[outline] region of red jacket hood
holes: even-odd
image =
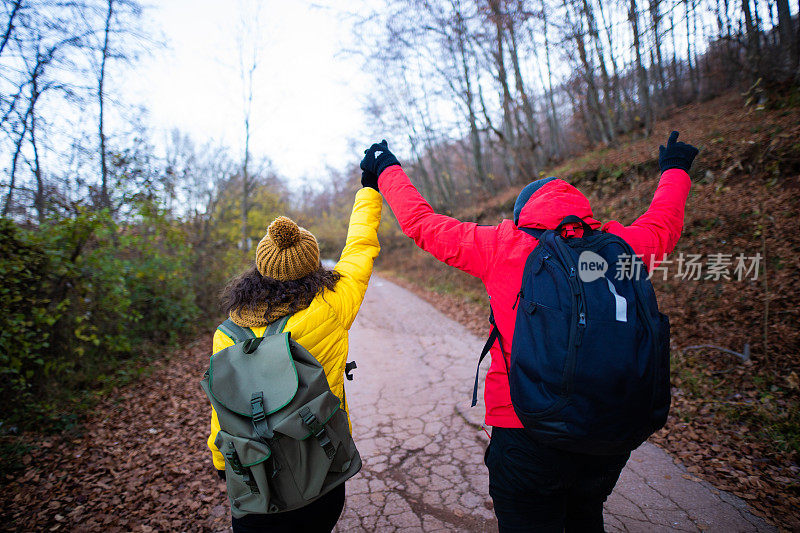
[[[598,229],[601,224],[592,218],[593,214],[589,201],[581,192],[565,181],[560,179],[556,179],[545,184],[531,196],[520,212],[518,227],[553,229],[567,216],[574,215],[581,217],[594,229]]]

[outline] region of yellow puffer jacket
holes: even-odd
[[[348,413],[344,390],[344,369],[348,355],[348,332],[357,314],[364,296],[373,267],[373,262],[380,250],[377,233],[381,215],[382,197],[376,190],[366,187],[358,191],[351,216],[345,246],[335,269],[341,276],[333,291],[325,290],[317,296],[307,308],[296,313],[288,321],[285,331],[290,331],[293,338],[310,352],[322,365],[333,393],[337,395]],[[212,408],[211,431],[207,443],[212,453],[214,466],[221,471],[225,468],[224,458],[214,444],[217,433],[220,428],[216,412]],[[213,339],[213,354],[231,345],[233,341],[217,329]],[[255,335],[262,336],[266,327],[252,328]]]

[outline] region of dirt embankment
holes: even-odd
[[[616,219],[627,225],[647,209],[657,184],[657,148],[673,128],[681,131],[681,138],[701,148],[692,173],[693,185],[687,205],[683,235],[663,273],[658,271],[653,282],[663,311],[670,316],[673,330],[673,407],[668,425],[651,439],[678,457],[691,471],[747,500],[756,509],[786,529],[800,528],[797,513],[800,503],[800,339],[798,295],[800,285],[800,109],[777,103],[773,109],[758,110],[745,107],[741,95],[733,94],[677,110],[671,119],[656,124],[651,138],[623,142],[618,147],[601,149],[565,162],[546,174],[564,178],[584,192],[594,207],[595,217],[603,221]],[[482,336],[488,333],[486,301],[480,281],[439,263],[407,242],[384,250],[378,264],[382,272],[416,291]],[[480,205],[467,207],[454,214],[459,218],[491,225],[510,216],[518,189],[511,189]],[[713,349],[685,350],[688,346],[710,344],[742,352],[747,343],[752,356],[744,365],[738,358]],[[698,280],[678,276],[681,253],[685,261],[695,254],[701,269]],[[740,276],[736,269],[740,253],[746,268],[758,263],[751,272]]]

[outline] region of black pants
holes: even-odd
[[[336,524],[343,510],[345,499],[345,486],[342,484],[308,505],[296,510],[273,514],[250,514],[238,519],[233,516],[232,523],[234,533],[330,533]]]
[[[489,471],[489,489],[501,532],[603,532],[603,504],[612,491],[630,454],[611,456],[586,455],[562,451],[543,445],[532,438],[526,430],[495,427],[492,432],[492,439],[484,457]]]

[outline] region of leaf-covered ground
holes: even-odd
[[[109,394],[85,421],[79,433],[40,437],[30,434],[25,435],[33,449],[23,456],[21,468],[5,477],[0,495],[0,518],[3,531],[89,531],[104,532],[127,531],[219,531],[228,529],[230,518],[225,502],[224,485],[214,472],[205,443],[209,424],[209,407],[199,383],[207,364],[211,335],[205,335],[191,345],[176,352],[168,362],[157,364],[151,376]]]

